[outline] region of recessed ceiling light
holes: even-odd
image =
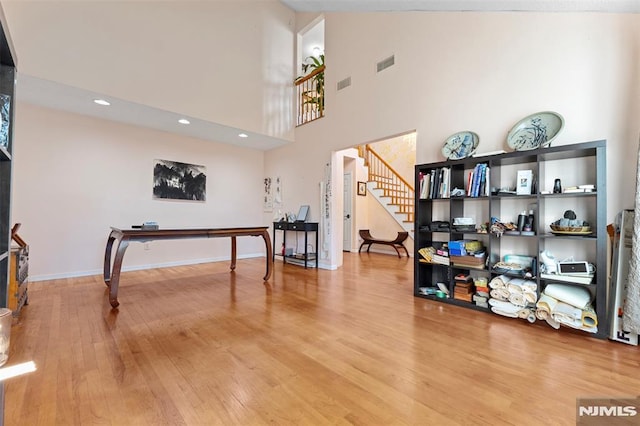
[[[105,106],[109,106],[110,104],[111,103],[103,99],[96,99],[95,98],[94,103]]]
[[[182,118],[184,119],[180,119],[177,121],[181,124],[186,124],[184,125],[190,124],[190,121],[186,119]]]
[[[240,133],[238,136],[242,138],[247,138],[248,136],[248,135],[244,133]]]

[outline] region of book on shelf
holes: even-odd
[[[568,187],[563,190],[563,193],[578,193],[593,192],[596,190],[593,188],[589,188],[583,187],[585,188],[577,187]]]
[[[482,196],[488,195],[487,190],[489,183],[488,175],[489,171],[488,163],[479,163],[468,173],[467,186],[466,193],[467,197],[472,197],[474,198]]]
[[[450,198],[450,167],[433,168],[428,172],[420,172],[419,177],[419,194],[420,199],[433,199]]]
[[[457,300],[467,301],[468,302],[472,302],[472,293],[466,294],[462,294],[454,293],[454,294],[453,298]]]
[[[436,254],[433,254],[432,257],[432,263],[442,264],[444,265],[448,265],[450,264],[450,260],[448,256],[444,256]]]

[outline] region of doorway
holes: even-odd
[[[366,148],[363,143],[360,150],[354,147],[332,152],[332,176],[336,183],[333,198],[335,209],[331,216],[335,237],[331,251],[335,259],[336,268],[342,264],[342,253],[346,251],[356,251],[361,241],[358,234],[358,229],[372,229],[374,234],[386,239],[395,237],[397,232],[410,231],[410,238],[406,244],[408,252],[413,253],[413,221],[408,222],[401,212],[392,212],[393,205],[382,197],[386,196],[373,184],[369,184],[367,191],[357,195],[354,187],[359,183],[368,182],[370,178],[362,151]],[[416,162],[416,142],[417,134],[415,130],[367,143],[397,172],[408,182],[414,182],[414,170]],[[386,247],[371,250],[387,254]],[[392,249],[388,254],[397,255]]]

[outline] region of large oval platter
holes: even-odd
[[[441,151],[445,158],[452,160],[456,160],[469,157],[474,154],[479,144],[479,138],[476,133],[469,131],[464,131],[453,134],[447,138]]]
[[[545,111],[530,115],[519,121],[509,132],[507,138],[507,142],[509,147],[516,151],[523,151],[535,149],[542,147],[549,147],[564,126],[564,120],[562,116],[555,112]]]

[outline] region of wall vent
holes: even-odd
[[[337,89],[338,91],[350,86],[351,84],[351,77],[348,77],[342,80],[337,83]]]
[[[390,67],[394,65],[395,61],[395,56],[393,55],[377,63],[376,68],[377,66],[377,71],[378,73],[385,69]]]

